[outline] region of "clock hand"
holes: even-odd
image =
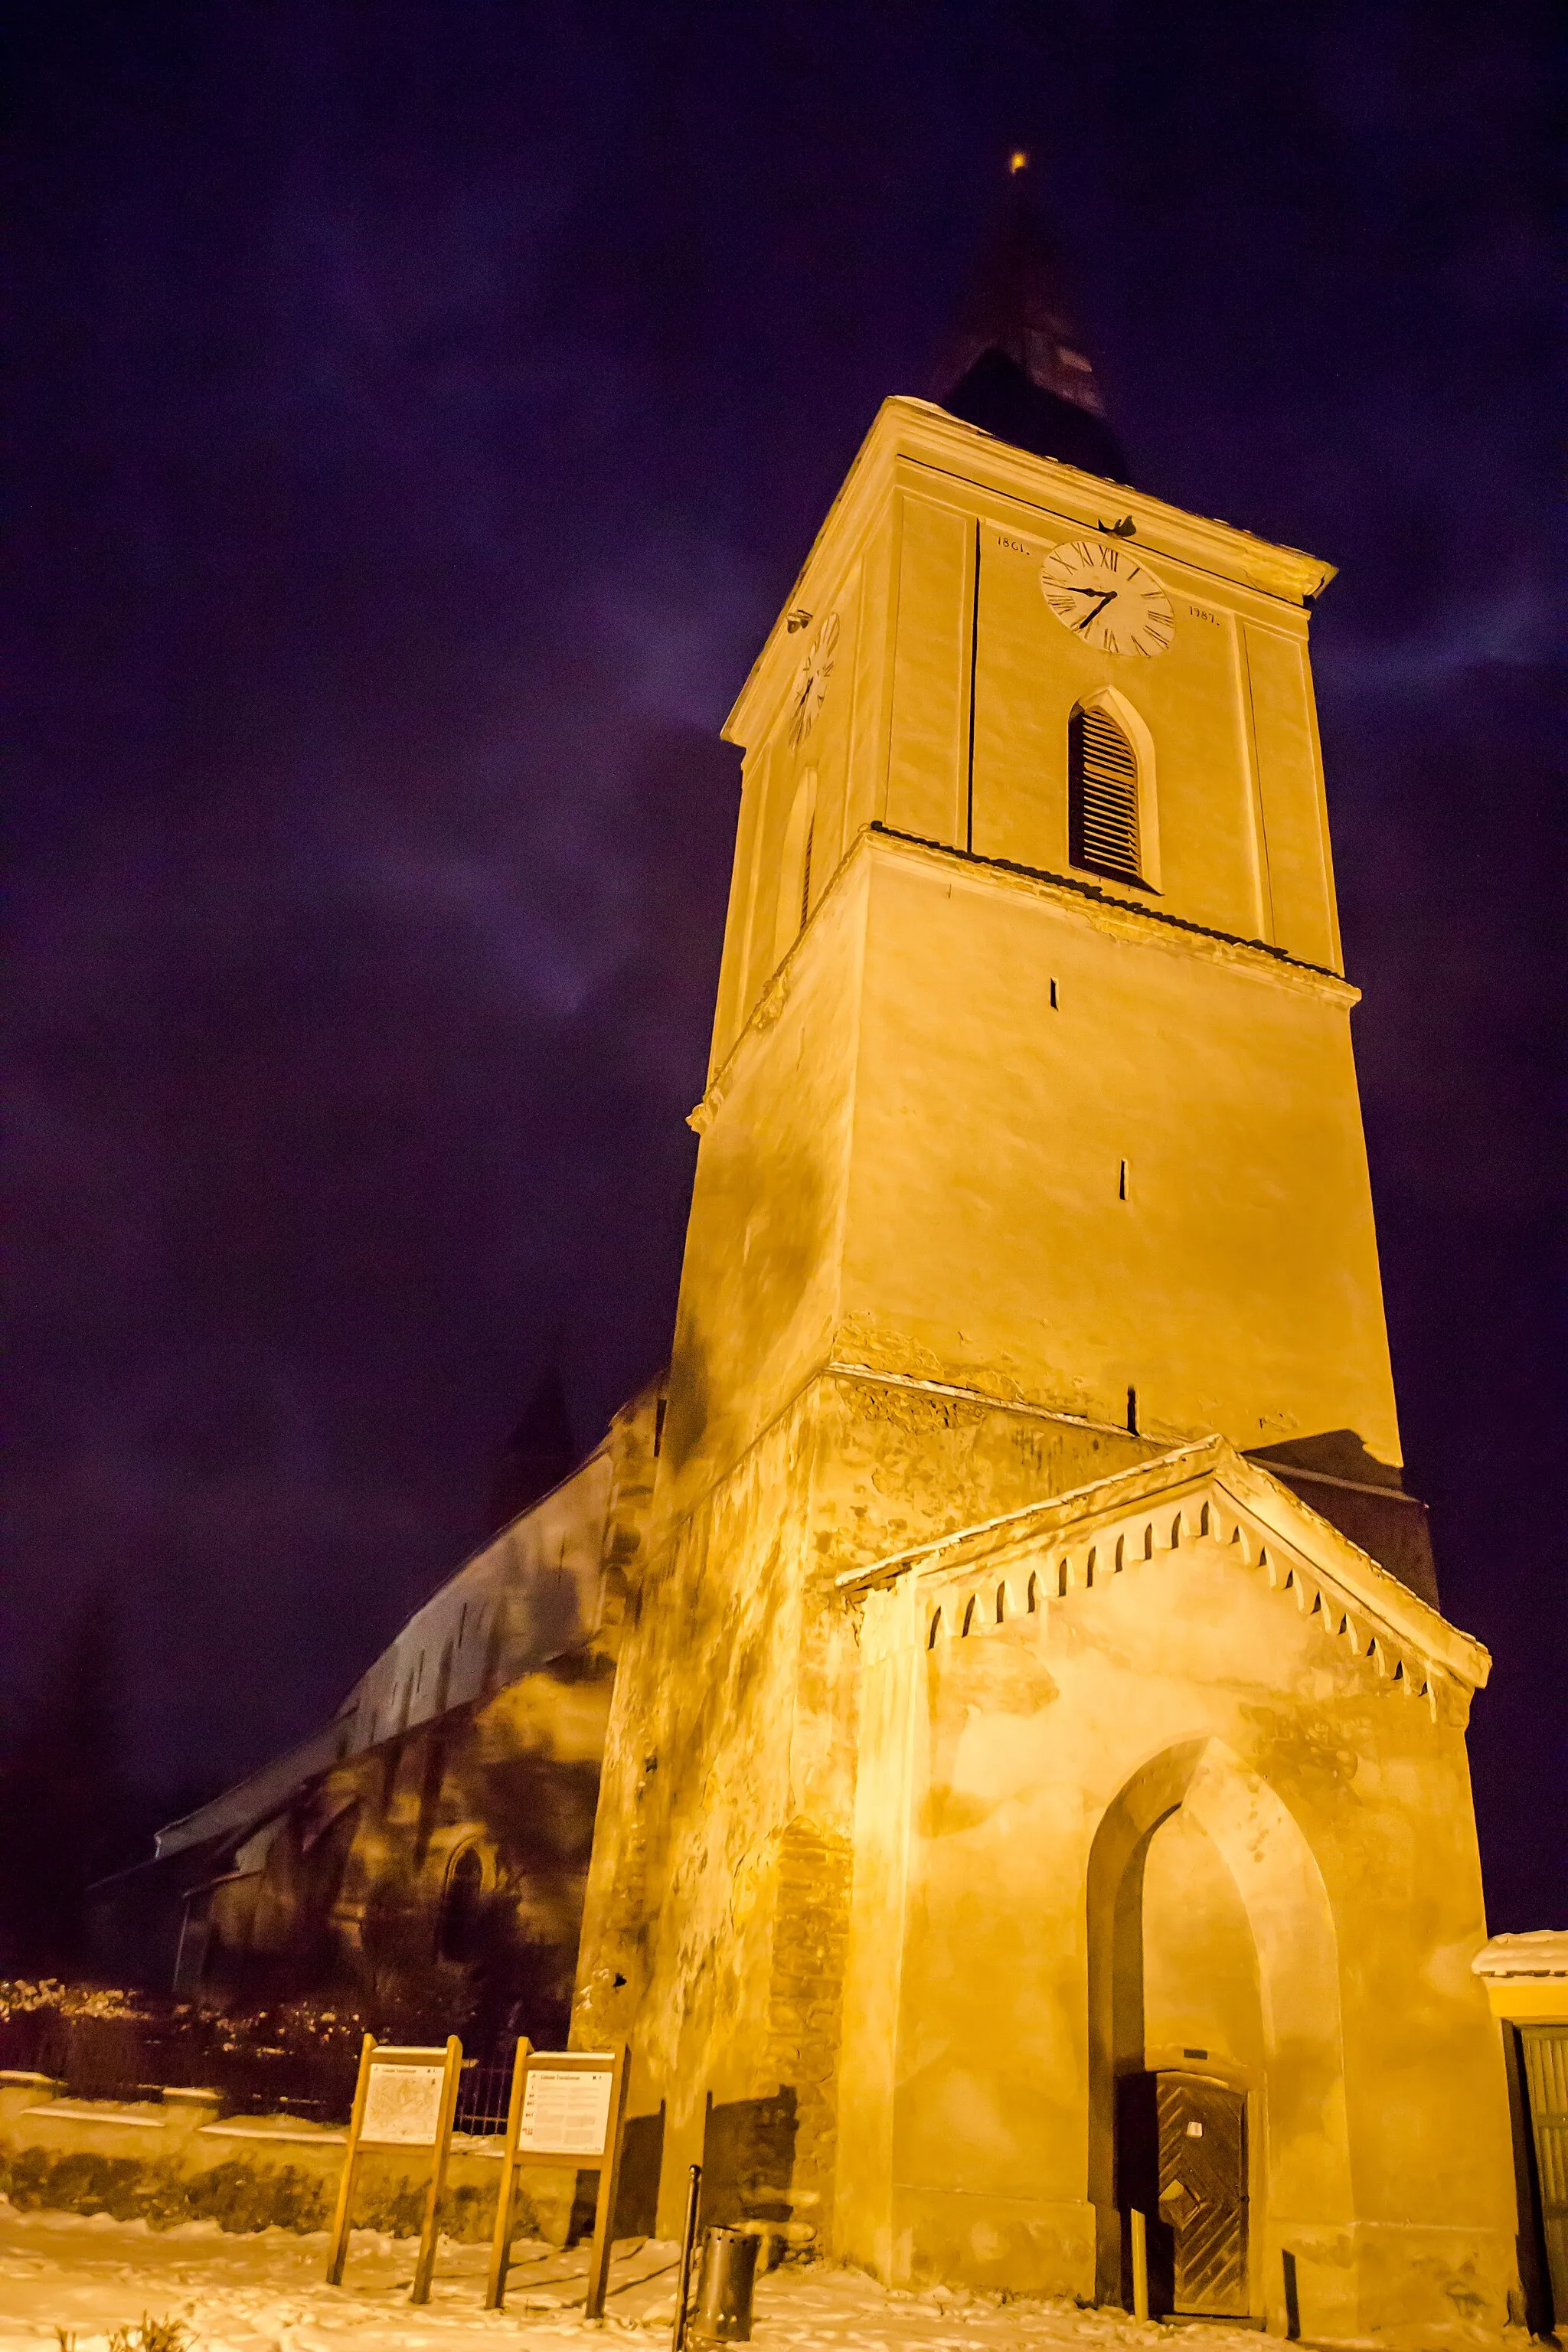
[[[1077,632],[1081,634],[1099,615],[1106,604],[1116,600],[1117,591],[1110,591],[1100,594],[1095,606],[1085,614],[1080,622],[1075,625]]]

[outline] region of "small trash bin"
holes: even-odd
[[[749,2342],[752,2335],[753,2291],[759,2241],[754,2233],[722,2226],[712,2226],[705,2232],[698,2305],[689,2331],[696,2339],[715,2343]]]

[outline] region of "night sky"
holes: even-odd
[[[496,1454],[552,1356],[583,1443],[662,1360],[671,1322],[737,802],[738,762],[715,732],[882,396],[924,389],[1016,143],[1026,147],[1138,484],[1339,563],[1313,630],[1331,815],[1409,1483],[1431,1502],[1447,1611],[1495,1653],[1471,1736],[1493,1928],[1563,1925],[1561,1425],[1549,1321],[1556,961],[1545,14],[1504,5],[521,5],[521,0],[202,0],[24,11],[17,73],[20,289],[11,1181],[11,1529],[4,1673],[23,1700],[87,1599],[116,1595],[130,1674],[135,1772],[151,1790],[203,1795],[313,1726],[407,1612],[479,1540]]]

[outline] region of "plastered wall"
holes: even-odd
[[[873,1360],[1108,1420],[1122,1419],[1133,1387],[1140,1428],[1170,1436],[1212,1428],[1255,1445],[1301,1433],[1352,1429],[1382,1462],[1398,1464],[1399,1444],[1345,992],[1337,983],[1052,888],[872,840],[842,1313]]]
[[[1198,2022],[1258,2105],[1254,2311],[1278,2306],[1287,2224],[1316,2325],[1381,2324],[1402,2294],[1496,2311],[1510,2252],[1494,2178],[1492,2048],[1460,1979],[1481,1923],[1459,1719],[1377,1698],[1216,1560],[1165,1588],[1145,1574],[943,1650],[888,1595],[851,1607],[836,1580],[909,1547],[1080,1488],[1217,1431],[1243,1447],[1308,1445],[1393,1487],[1400,1455],[1306,663],[1307,607],[1328,567],[1001,446],[915,403],[885,407],[729,722],[747,762],[726,947],[645,1574],[612,1703],[574,2015],[579,2042],[633,2042],[632,2112],[665,2116],[662,2229],[677,2227],[684,2163],[704,2159],[710,2218],[784,2217],[889,2279],[951,2277],[1115,2298],[1122,2290],[1111,2120],[1117,2069]],[[1037,584],[1047,547],[1112,525],[1167,583],[1178,625],[1170,655],[1132,665],[1089,652],[1053,621]],[[1112,690],[1144,755],[1145,883],[1117,887],[1067,865],[1067,721],[1076,702]],[[1149,1948],[1124,1891],[1135,1851],[1150,1874]]]
[[[1500,2325],[1513,2273],[1505,2109],[1483,1998],[1467,1977],[1481,1911],[1461,1735],[1345,1657],[1331,1659],[1289,1600],[1203,1542],[1060,1599],[1047,1590],[1045,1555],[1035,1607],[1027,1606],[1029,1559],[1008,1560],[1009,1615],[979,1614],[966,1634],[950,1600],[942,1635],[929,1638],[939,1585],[869,1596],[865,1605],[855,1897],[841,2070],[840,2246],[899,2282],[949,2277],[1114,2298],[1121,2284],[1110,2113],[1117,2071],[1173,2063],[1195,2042],[1208,2071],[1247,2091],[1253,2118],[1252,2308],[1284,2325],[1282,2253],[1292,2252],[1304,2334],[1461,2320],[1468,2299]]]

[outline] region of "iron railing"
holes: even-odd
[[[70,2096],[87,2100],[157,2101],[166,2090],[205,2088],[217,2092],[221,2112],[240,2115],[285,2114],[324,2123],[346,2122],[351,2110],[359,2057],[358,2036],[341,2035],[324,2046],[302,2046],[246,2035],[223,2018],[195,2012],[184,2018],[68,2015],[36,2010],[0,2020],[0,2069],[36,2072],[60,2083]]]
[[[359,2031],[343,2028],[323,2044],[277,2038],[276,2020],[235,2018],[195,2010],[174,2015],[70,2015],[42,2008],[0,2018],[0,2069],[37,2072],[59,2082],[73,2098],[135,2102],[158,2101],[164,2091],[204,2088],[217,2092],[223,2114],[288,2114],[324,2123],[346,2123],[352,2108],[360,2050]],[[465,2059],[461,2075],[455,2128],[474,2137],[498,2137],[505,2131],[512,2077],[511,2060]]]

